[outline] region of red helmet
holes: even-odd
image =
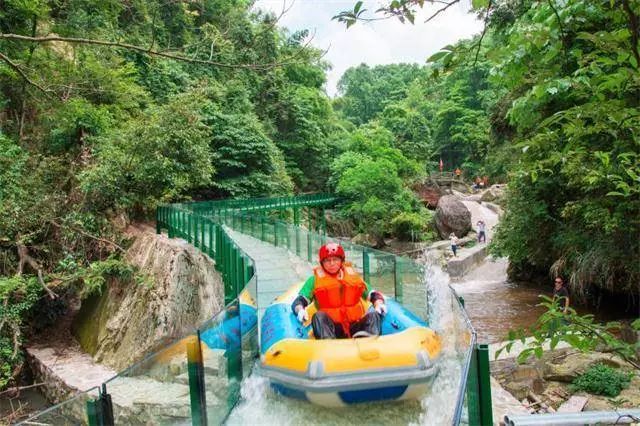
[[[339,257],[344,261],[345,257],[345,253],[343,248],[340,244],[336,243],[328,243],[320,247],[319,252],[319,259],[321,264],[324,259],[332,256]]]

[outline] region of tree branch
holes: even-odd
[[[548,0],[548,3],[554,13],[560,29],[563,49],[564,53],[565,64],[567,64],[569,58],[568,45],[568,41],[564,26],[558,12],[553,3],[553,0]]]
[[[64,225],[60,224],[53,220],[48,221],[55,226],[59,228],[67,228],[79,233],[80,234],[90,238],[97,241],[105,243],[112,246],[117,249],[123,253],[125,253],[125,249],[113,241],[98,237],[91,234],[81,229],[73,227],[74,226]]]
[[[32,257],[28,254],[28,249],[19,239],[16,243],[19,257],[19,264],[17,274],[18,276],[22,276],[24,265],[26,262],[33,269],[37,272],[38,281],[47,293],[51,299],[55,299],[58,297],[56,293],[49,289],[44,280],[42,269],[41,265]]]
[[[50,92],[51,94],[52,90],[46,89],[30,79],[20,67],[9,58],[0,51],[0,58],[5,62],[19,74],[26,82],[35,87],[41,91],[49,98],[51,98]]]
[[[454,0],[445,4],[445,6],[441,8],[428,18],[424,23],[429,22],[441,13],[442,13],[448,9],[448,8],[457,3],[459,3],[460,0]]]
[[[492,5],[492,1],[490,0],[489,1],[486,10],[485,15],[483,31],[482,32],[480,38],[478,42],[477,48],[474,61],[473,63],[473,67],[475,67],[477,63],[481,46],[484,37],[487,31],[488,26],[489,12]]]
[[[122,48],[153,56],[156,56],[179,61],[214,66],[231,69],[241,69],[266,70],[287,64],[289,62],[275,62],[267,64],[231,64],[193,58],[189,58],[181,55],[170,54],[165,52],[150,49],[130,44],[103,40],[54,36],[38,37],[32,37],[15,34],[0,34],[0,39],[4,39],[31,42],[44,43],[58,41],[76,44],[86,44]]]

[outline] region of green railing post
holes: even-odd
[[[187,345],[187,353],[189,386],[192,426],[207,426],[206,401],[203,360],[201,350],[200,333],[198,329],[197,336],[192,336]]]
[[[369,254],[367,248],[363,248],[363,278],[365,282],[369,283],[370,270],[368,269],[370,268],[369,261]]]
[[[204,216],[199,215],[200,219],[200,238],[201,250],[206,253],[205,226],[206,220]]]
[[[200,244],[199,233],[199,227],[200,217],[192,214],[193,216],[193,235],[194,233],[193,241],[193,245],[197,248],[201,248]]]
[[[265,220],[264,216],[261,215],[260,217],[261,229],[261,238],[259,238],[263,241],[265,241]]]
[[[169,222],[167,231],[168,235],[168,238],[174,238],[175,234],[174,232],[174,228],[176,227],[175,215],[175,211],[174,209],[170,207],[169,216]]]
[[[480,397],[479,393],[477,356],[475,348],[469,348],[472,352],[467,379],[466,390],[467,403],[468,409],[469,425],[482,425],[482,416],[480,402]]]
[[[114,425],[113,405],[111,397],[107,392],[106,385],[104,382],[101,386],[100,395],[100,401],[103,423],[105,426],[109,426]]]
[[[324,208],[322,208],[320,209],[321,215],[321,225],[322,233],[326,235],[326,212]]]
[[[213,227],[214,227],[213,221],[212,219],[208,219],[208,253],[209,257],[214,258],[215,249],[213,244],[214,238],[214,231]]]
[[[106,390],[106,384],[103,383],[101,388],[99,390],[99,394],[97,399],[90,399],[86,401],[86,406],[88,425],[91,426],[114,426],[113,406],[111,397]]]
[[[94,399],[88,399],[86,402],[86,408],[88,423],[89,426],[101,426],[98,411],[99,410],[98,405],[98,400]]]
[[[307,233],[307,253],[308,261],[311,262],[312,260],[312,235],[310,229]]]
[[[277,230],[278,226],[278,222],[276,219],[274,222],[274,244],[277,248],[278,246],[278,232]]]
[[[403,296],[403,288],[402,277],[401,264],[402,260],[396,256],[394,256],[394,284],[395,300],[402,304]]]
[[[190,244],[191,243],[193,242],[192,233],[192,227],[193,229],[192,220],[192,215],[189,213],[187,217],[187,240]]]
[[[300,210],[298,207],[294,207],[293,210],[293,217],[294,225],[299,226],[300,224]]]
[[[487,344],[479,344],[476,346],[478,381],[479,394],[480,402],[481,424],[490,426],[493,424],[492,405],[490,374],[489,349]]]

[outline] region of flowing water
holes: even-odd
[[[459,307],[448,286],[449,280],[448,275],[432,264],[425,266],[424,281],[430,284],[420,289],[406,289],[405,296],[413,290],[413,298],[422,293],[422,297],[429,296],[430,325],[443,336],[443,351],[440,361],[440,371],[432,384],[430,392],[420,401],[414,401],[366,404],[336,408],[325,408],[277,395],[271,390],[267,380],[254,374],[243,381],[241,392],[242,400],[230,415],[227,424],[232,425],[255,424],[284,426],[302,424],[313,425],[317,424],[346,425],[360,424],[375,425],[398,425],[402,424],[437,425],[450,424],[454,412],[465,354],[470,342],[470,334]]]
[[[505,340],[508,330],[527,327],[534,323],[542,312],[544,312],[544,308],[537,306],[540,301],[538,296],[543,293],[540,289],[514,283],[508,280],[506,272],[508,264],[506,259],[489,259],[458,281],[451,284],[465,301],[465,307],[478,334],[478,341],[482,343],[491,343]],[[551,292],[546,294],[550,296]]]

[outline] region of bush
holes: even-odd
[[[392,218],[391,225],[394,235],[400,239],[406,241],[418,241],[428,239],[434,235],[428,232],[428,228],[431,218],[428,212],[421,213],[409,212],[403,212]]]
[[[606,365],[602,364],[596,364],[574,380],[571,386],[571,391],[585,391],[592,394],[614,397],[618,396],[622,389],[627,388],[633,375],[632,373],[626,373]]]

